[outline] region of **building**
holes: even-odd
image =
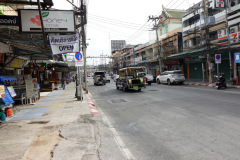
[[[115,51],[120,50],[125,47],[126,43],[126,41],[124,40],[111,40],[111,52],[113,53]]]

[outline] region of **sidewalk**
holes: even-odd
[[[77,101],[75,97],[75,85],[71,82],[66,88],[66,90],[59,89],[47,94],[33,105],[25,106],[8,121],[0,124],[0,148],[1,160],[16,160],[20,159],[25,160],[54,160],[89,159],[96,160],[103,159],[107,160],[113,159],[120,160],[125,159],[121,151],[115,141],[113,135],[99,113],[97,108],[94,103],[93,99],[88,94],[84,93],[83,98],[83,102]]]
[[[186,82],[185,80],[184,85],[199,86],[212,87],[216,87],[216,84],[214,83],[210,83],[212,84],[208,83],[208,80],[205,80],[203,83],[203,80],[199,79],[186,79]],[[229,88],[233,88],[240,89],[240,85],[234,85],[227,83],[227,87]]]

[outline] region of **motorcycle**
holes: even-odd
[[[217,90],[218,89],[220,89],[224,87],[224,88],[228,88],[227,87],[225,76],[221,76],[219,77],[217,82],[215,82]]]

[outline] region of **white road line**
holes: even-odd
[[[114,137],[114,139],[120,150],[126,159],[127,160],[133,160],[135,159],[129,149],[128,149],[123,141],[119,135],[116,130],[111,123],[107,117],[107,115],[106,117],[104,113],[99,107],[98,110],[99,111],[101,115],[103,120],[108,127],[112,133]],[[92,94],[91,96],[90,92],[87,93],[92,97]]]
[[[135,159],[129,149],[128,149],[123,141],[119,135],[116,130],[112,125],[111,123],[102,111],[99,109],[100,112],[102,116],[103,121],[105,122],[111,131],[114,136],[114,139],[120,149],[124,156],[127,160],[133,160]]]

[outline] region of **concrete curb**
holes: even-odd
[[[198,86],[212,87],[216,87],[216,86],[213,82],[213,84],[202,83],[190,82],[185,82],[184,85]],[[230,85],[228,83],[227,87],[229,88],[233,88],[240,89],[240,86]]]

